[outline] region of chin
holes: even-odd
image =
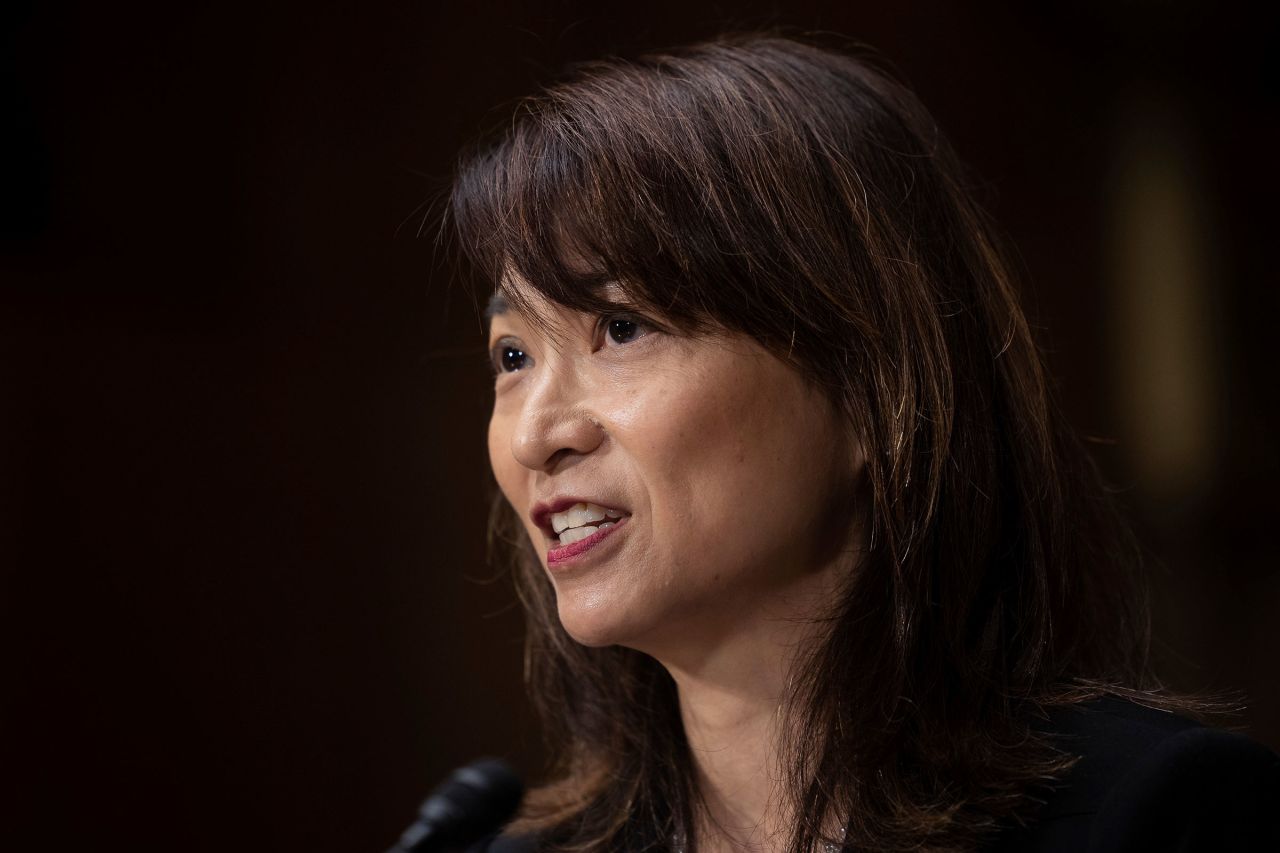
[[[603,647],[619,643],[624,633],[620,631],[618,626],[598,613],[583,613],[577,610],[560,607],[559,614],[562,627],[571,638],[582,645],[590,647]]]
[[[580,600],[578,596],[563,596],[558,594],[558,614],[562,626],[572,639],[582,645],[590,647],[601,647],[613,645],[630,645],[629,641],[643,632],[643,628],[634,617],[634,613],[624,615],[628,608],[621,607],[615,602]]]

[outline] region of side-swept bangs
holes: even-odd
[[[1162,701],[1147,658],[1149,627],[1140,555],[1095,464],[1056,406],[998,231],[969,192],[966,172],[914,94],[863,58],[771,34],[746,34],[640,58],[581,65],[566,81],[520,103],[510,127],[460,164],[447,214],[462,253],[490,290],[497,288],[514,309],[537,318],[532,296],[591,314],[617,310],[615,283],[627,305],[678,331],[720,330],[747,335],[788,361],[841,405],[866,460],[849,524],[868,522],[867,542],[834,605],[830,628],[795,668],[786,704],[785,783],[798,817],[789,850],[815,850],[836,819],[847,821],[846,845],[869,849],[978,849],[999,821],[1023,820],[1044,780],[1060,777],[1071,762],[1032,730],[1026,710],[1071,703],[1108,691]],[[657,661],[626,649],[579,647],[559,624],[554,591],[514,512],[498,495],[492,532],[529,616],[526,675],[556,762],[549,781],[529,794],[516,829],[546,832],[558,850],[641,849],[632,832],[660,847],[676,826],[689,826],[699,803],[673,682]]]
[[[822,384],[843,386],[816,366],[828,359],[831,334],[846,342],[876,332],[878,310],[849,297],[858,278],[873,291],[880,274],[867,239],[876,240],[872,211],[879,205],[897,205],[913,183],[909,158],[929,156],[921,135],[881,126],[901,111],[875,107],[873,88],[856,76],[861,66],[815,61],[821,52],[786,40],[746,47],[728,39],[675,54],[583,64],[561,84],[523,101],[499,141],[464,159],[454,186],[451,208],[461,249],[480,274],[518,309],[528,309],[519,291],[504,286],[512,272],[551,302],[584,311],[606,311],[610,306],[597,285],[613,281],[631,304],[684,331],[714,326],[744,333],[793,360]],[[869,187],[849,152],[873,150],[878,143],[894,153],[875,172],[892,179],[882,187]]]

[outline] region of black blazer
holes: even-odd
[[[1082,757],[1065,779],[1043,793],[1044,805],[1028,827],[1010,827],[985,849],[990,853],[1134,853],[1138,851],[1178,851],[1184,853],[1231,851],[1280,851],[1280,757],[1246,736],[1220,730],[1117,698],[1109,697],[1050,712],[1050,720],[1036,725],[1052,735],[1059,746]],[[497,836],[472,847],[467,853],[537,853],[536,838]]]

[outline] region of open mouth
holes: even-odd
[[[576,564],[580,558],[585,558],[585,553],[595,548],[618,531],[624,528],[630,520],[630,516],[624,514],[615,521],[609,520],[568,529],[563,533],[558,541],[552,543],[546,553],[548,567],[553,570],[564,567],[568,564]],[[566,539],[566,534],[571,534],[569,544],[562,544]]]
[[[581,541],[601,531],[610,529],[626,518],[628,514],[622,511],[604,507],[590,503],[580,502],[563,511],[550,514],[549,521],[559,547],[565,547]]]

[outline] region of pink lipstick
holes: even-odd
[[[595,547],[604,540],[624,527],[629,520],[630,516],[624,516],[611,526],[597,532],[581,540],[565,546],[553,546],[547,550],[547,561],[550,569],[562,565]]]

